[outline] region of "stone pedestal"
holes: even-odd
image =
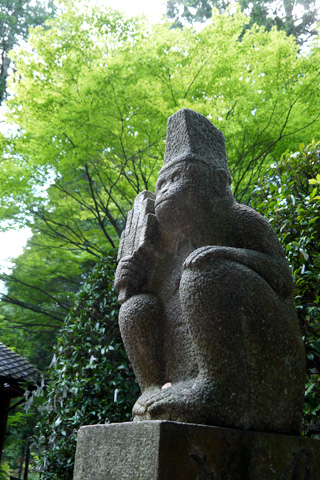
[[[90,426],[84,426],[79,431],[75,463],[74,480],[320,480],[320,441],[284,435],[246,431],[217,427],[162,421],[144,421],[146,422]]]

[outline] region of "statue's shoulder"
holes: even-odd
[[[239,223],[243,222],[245,226],[246,225],[254,227],[259,228],[267,229],[272,231],[270,224],[266,218],[261,215],[261,214],[251,207],[247,205],[239,203],[235,201],[231,207],[232,217],[237,219]]]
[[[235,202],[234,203],[231,208],[231,213],[233,225],[236,229],[239,242],[246,248],[257,249],[261,251],[279,253],[282,251],[279,241],[270,224],[267,219],[254,209],[246,205]]]

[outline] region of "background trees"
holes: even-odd
[[[6,79],[8,75],[8,70],[10,63],[9,53],[12,48],[27,38],[28,34],[29,28],[44,24],[46,19],[53,16],[57,10],[56,6],[53,0],[42,1],[20,0],[1,0],[0,3],[0,104],[5,97],[6,85]]]
[[[288,35],[293,35],[298,39],[299,43],[303,43],[315,33],[316,22],[319,21],[319,15],[318,8],[314,0],[301,1],[293,0],[288,1],[260,0],[248,1],[250,0],[240,0],[238,3],[243,11],[250,15],[249,28],[255,24],[262,26],[269,30],[274,26],[283,31]],[[228,6],[236,4],[227,0],[167,0],[167,18],[174,20],[173,26],[181,28],[185,23],[193,24],[197,22],[203,22],[212,17],[212,8],[217,8],[220,13],[224,13]]]
[[[18,133],[2,140],[4,151],[2,160],[3,172],[0,185],[0,214],[12,223],[31,226],[33,233],[28,250],[18,259],[11,278],[5,277],[7,292],[3,299],[5,304],[3,314],[10,324],[45,329],[58,328],[89,268],[116,246],[129,208],[136,194],[143,189],[154,189],[156,175],[162,163],[167,117],[182,107],[193,108],[210,118],[226,135],[230,170],[233,177],[234,193],[238,200],[248,202],[253,184],[267,166],[287,148],[309,141],[316,135],[319,118],[319,84],[318,80],[319,46],[316,41],[307,54],[298,54],[298,46],[295,40],[276,30],[268,32],[256,26],[243,31],[250,19],[240,12],[216,14],[205,28],[197,34],[192,28],[171,29],[169,23],[150,28],[138,19],[126,19],[117,12],[106,9],[76,10],[71,1],[65,12],[48,24],[50,29],[36,28],[30,36],[28,49],[18,50],[12,55],[17,69],[10,82],[12,97],[7,101],[8,116],[18,127]],[[29,313],[20,315],[20,307],[26,307]]]
[[[51,360],[53,346],[56,340],[56,333],[62,328],[65,317],[69,312],[74,303],[76,294],[85,280],[88,273],[93,267],[95,262],[80,254],[78,255],[56,248],[47,249],[46,244],[37,245],[37,235],[34,235],[32,242],[29,242],[23,254],[13,261],[13,272],[9,274],[1,273],[1,278],[5,280],[6,289],[2,295],[0,333],[3,340],[17,348],[21,352],[35,365],[42,370]]]
[[[205,115],[225,133],[234,193],[239,201],[251,203],[256,185],[255,201],[261,211],[274,220],[280,236],[286,234],[286,248],[300,288],[296,294],[300,307],[300,315],[309,357],[308,415],[305,422],[318,423],[318,332],[312,319],[317,311],[317,297],[306,298],[318,285],[309,281],[304,253],[311,258],[309,239],[316,238],[316,192],[312,197],[308,186],[297,194],[295,172],[299,172],[303,162],[293,163],[294,156],[269,173],[268,166],[276,163],[284,150],[297,151],[300,143],[309,144],[319,133],[319,82],[320,44],[318,38],[301,54],[297,40],[283,32],[253,25],[252,16],[220,6],[224,14],[215,13],[204,29],[196,33],[192,28],[171,29],[172,23],[149,26],[139,19],[129,19],[110,9],[89,8],[78,10],[70,0],[63,13],[43,27],[33,29],[26,46],[11,55],[16,69],[9,83],[11,97],[7,102],[8,118],[16,127],[15,132],[0,137],[2,152],[0,178],[0,216],[7,221],[1,227],[30,226],[33,234],[23,254],[14,261],[14,268],[10,275],[2,275],[5,287],[0,308],[0,331],[2,338],[41,369],[50,362],[57,333],[62,327],[48,391],[47,415],[39,448],[51,463],[52,473],[62,480],[62,471],[71,472],[71,465],[66,463],[74,446],[75,429],[85,419],[99,423],[105,410],[112,421],[128,417],[132,379],[115,326],[117,308],[111,286],[111,264],[100,263],[102,258],[113,258],[128,211],[136,194],[145,189],[152,190],[163,159],[167,117],[185,106]],[[113,397],[121,382],[124,386],[123,398],[129,398],[121,406]],[[64,416],[60,422],[56,405],[60,405]],[[77,417],[78,404],[85,406],[82,414]],[[103,409],[96,408],[95,397],[100,399]],[[317,179],[315,162],[311,178]],[[294,216],[298,204],[302,217]],[[91,277],[89,272],[97,262],[97,268]],[[294,208],[290,194],[297,200]],[[266,175],[266,183],[258,179]],[[309,154],[302,148],[300,155]]]

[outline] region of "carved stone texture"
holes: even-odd
[[[156,252],[155,248],[158,234],[158,223],[154,211],[155,193],[144,191],[136,196],[133,209],[129,211],[125,230],[122,233],[118,253],[118,261],[122,260],[122,266],[127,259],[130,263],[134,253],[137,260],[138,266],[135,277],[129,283],[127,277],[123,278],[123,283],[120,278],[117,285],[119,295],[118,296],[119,303],[123,303],[129,298],[140,290],[147,278],[146,271],[152,261],[152,255]]]
[[[167,420],[291,434],[298,434],[304,399],[305,355],[292,296],[292,277],[279,241],[266,220],[250,207],[237,203],[232,195],[223,134],[202,115],[184,108],[169,118],[164,165],[159,174],[155,196],[148,191],[138,195],[121,240],[115,286],[122,304],[119,317],[122,338],[142,392],[133,409],[134,420]]]
[[[75,463],[74,480],[233,480],[320,480],[320,441],[306,438],[261,432],[255,432],[217,427],[186,424],[163,421],[114,424],[82,427],[79,431]]]

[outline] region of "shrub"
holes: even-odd
[[[269,219],[282,244],[290,264],[295,282],[294,294],[299,320],[307,355],[307,373],[306,392],[303,425],[304,433],[309,436],[320,436],[320,303],[320,187],[320,143],[313,143],[307,146],[300,144],[300,151],[295,153],[286,152],[277,164],[271,167],[255,189],[253,197],[253,204],[257,210]]]

